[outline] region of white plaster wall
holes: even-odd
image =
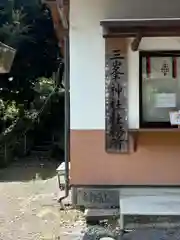
[[[162,5],[162,1],[152,0],[82,0],[72,0],[70,3],[70,70],[71,104],[70,108],[71,120],[71,129],[105,129],[105,43],[102,37],[102,30],[99,23],[101,19],[112,18],[135,18],[148,17],[178,17],[179,12],[178,5],[180,6],[180,0],[164,0]],[[129,128],[139,128],[139,79],[138,52],[132,52],[129,47],[128,56],[128,70],[129,92]],[[142,40],[140,45],[140,49],[147,50],[180,50],[180,38],[147,38]]]

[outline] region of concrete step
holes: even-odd
[[[88,188],[75,188],[77,193],[77,198],[75,204],[79,206],[85,206],[85,208],[104,208],[119,207],[119,195],[120,193],[122,204],[126,204],[126,200],[128,201],[127,208],[127,209],[131,210],[128,206],[130,199],[133,199],[130,206],[134,203],[138,203],[139,200],[146,202],[147,197],[150,197],[148,201],[151,199],[152,202],[153,197],[157,199],[159,197],[164,197],[162,196],[168,197],[169,201],[175,197],[179,198],[180,200],[180,189],[178,188],[161,188],[163,187],[155,188],[120,188],[122,189],[114,188],[108,188],[110,189],[102,188],[92,188],[86,187]]]
[[[124,216],[124,225],[126,229],[133,229],[152,228],[156,227],[156,229],[159,228],[175,228],[180,227],[180,216],[169,216],[171,215],[165,216],[154,215],[152,216],[145,216],[135,215],[137,216],[127,215],[129,216]]]
[[[180,216],[178,215],[179,216],[165,215],[167,216],[151,215],[125,215],[123,221],[125,230],[144,229],[155,228],[156,226],[156,229],[161,228],[167,228],[165,229],[174,228],[179,228],[180,226]],[[86,209],[84,213],[84,216],[87,222],[90,221],[92,222],[110,220],[111,222],[113,221],[118,223],[118,227],[120,223],[121,222],[116,220],[120,220],[120,218],[119,209]]]
[[[169,215],[173,216],[178,215],[180,216],[180,196],[176,195],[168,194],[170,195],[158,196],[132,196],[122,197],[120,200],[120,206],[122,214],[127,215],[161,215],[159,216],[165,215]]]
[[[163,217],[167,216],[180,217],[180,190],[178,189],[167,188],[167,189],[160,188],[158,189],[138,189],[131,189],[132,191],[128,189],[120,190],[119,206],[121,210],[121,214],[124,216],[149,216],[153,217],[156,216]],[[106,206],[98,208],[98,201],[102,202],[102,193],[97,194],[90,196],[91,202],[95,198],[97,205],[92,205],[86,210],[86,214],[87,218],[99,218],[97,219],[106,218],[110,216],[118,215],[114,213],[117,211],[113,209],[107,209]],[[86,198],[86,202],[89,201],[85,193]],[[108,192],[105,196],[109,196]],[[97,188],[96,191],[100,191]],[[77,199],[79,194],[77,193]],[[101,202],[99,206],[102,204]]]

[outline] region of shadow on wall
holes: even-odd
[[[56,174],[56,169],[58,166],[57,162],[48,162],[38,161],[40,162],[33,161],[35,162],[26,163],[22,162],[15,164],[10,165],[8,168],[0,170],[0,182],[24,182],[34,180],[41,180],[39,179],[45,180],[54,177]]]

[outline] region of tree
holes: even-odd
[[[51,77],[53,72],[55,72],[57,68],[57,59],[59,56],[59,51],[58,42],[54,31],[52,18],[49,10],[46,5],[38,4],[27,6],[17,6],[16,1],[10,3],[0,11],[0,41],[1,41],[17,49],[17,51],[11,72],[5,76],[1,76],[0,89],[2,84],[4,89],[8,89],[8,93],[4,93],[4,97],[14,99],[16,95],[16,101],[21,102],[25,100],[33,101],[33,84],[41,77]],[[9,77],[14,80],[10,82],[8,80]],[[11,92],[15,92],[20,91],[16,94]]]
[[[16,10],[12,9],[11,15],[7,22],[2,25],[0,29],[0,37],[4,43],[16,49],[25,41],[29,41],[32,40],[32,37],[28,35],[29,32],[31,27],[30,25],[26,25],[24,20],[25,20],[26,15],[24,14],[23,14],[22,10]]]

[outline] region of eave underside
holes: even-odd
[[[142,38],[145,37],[171,37],[180,36],[180,18],[161,18],[157,19],[111,19],[103,20],[99,23],[102,25],[103,29],[103,37],[108,38],[117,38],[119,37],[124,38],[133,37],[134,39],[131,45],[131,49],[134,51],[137,51]]]
[[[136,37],[137,35],[141,35],[142,37],[171,36],[180,36],[180,18],[162,18],[160,19],[111,19],[103,20],[99,23],[102,25],[103,29],[103,36],[106,37]]]

